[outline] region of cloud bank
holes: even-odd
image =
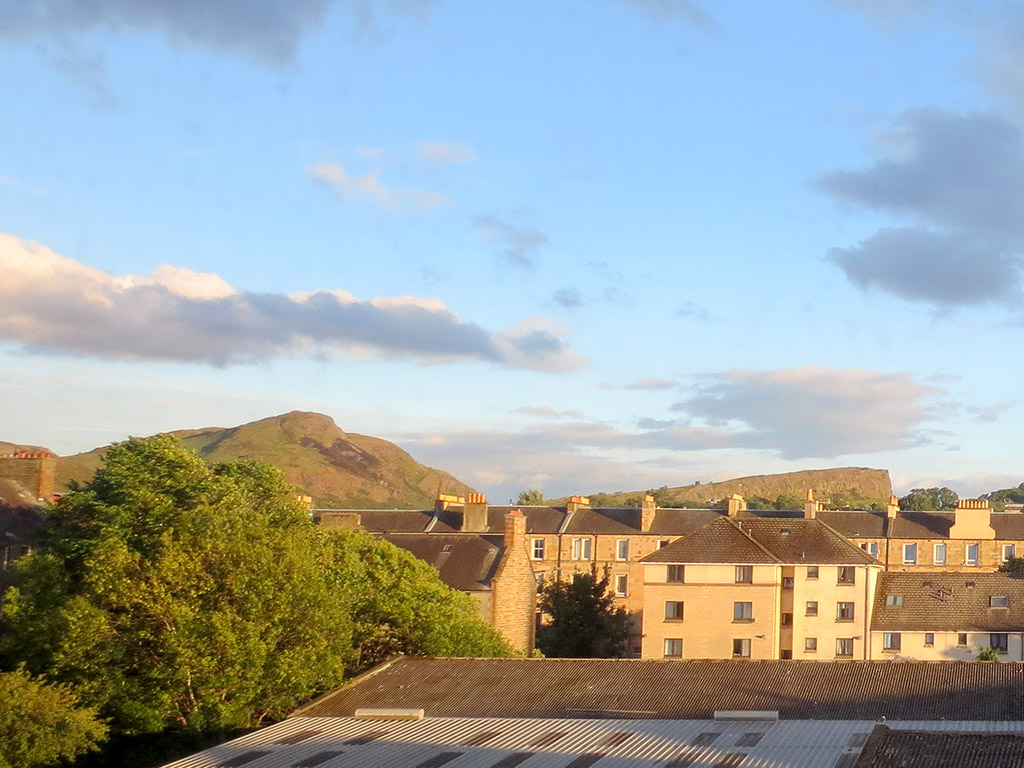
[[[818,180],[821,188],[836,199],[913,220],[910,226],[886,227],[855,247],[830,249],[828,257],[858,288],[874,288],[908,300],[948,307],[993,303],[1012,304],[1020,301],[1021,255],[1024,250],[1024,143],[1020,129],[1004,118],[990,114],[958,114],[932,108],[907,111],[896,128],[879,138],[889,152],[866,171],[835,171]]]
[[[147,275],[112,275],[63,256],[37,244],[0,232],[0,338],[19,343],[29,350],[90,355],[108,359],[180,361],[224,366],[281,357],[338,352],[356,356],[433,363],[457,360],[485,361],[505,367],[564,373],[584,366],[585,361],[569,352],[567,343],[548,329],[542,319],[530,319],[497,334],[461,320],[439,300],[404,296],[360,300],[344,290],[324,290],[296,295],[238,291],[216,275],[165,265]]]

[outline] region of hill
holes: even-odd
[[[817,498],[837,507],[865,507],[873,503],[885,504],[892,492],[888,470],[861,468],[837,468],[820,470],[808,470],[788,473],[742,477],[715,483],[697,483],[687,486],[671,488],[664,487],[656,490],[655,496],[659,506],[682,506],[696,503],[708,504],[737,492],[749,500],[758,497],[774,501],[783,495],[796,497],[790,506],[801,506],[807,489],[813,489]],[[594,506],[632,506],[645,491],[592,494],[591,499]]]
[[[431,508],[439,491],[459,494],[472,493],[473,489],[446,473],[418,463],[405,451],[386,440],[342,431],[330,417],[321,414],[297,411],[230,428],[209,428],[171,432],[210,463],[228,462],[239,459],[256,459],[277,466],[284,474],[286,479],[303,493],[312,496],[316,505],[322,507],[377,508]],[[100,465],[104,447],[89,452],[60,458],[57,469],[57,488],[64,488],[72,480],[87,481]]]

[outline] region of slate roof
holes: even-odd
[[[32,543],[36,541],[45,521],[44,507],[15,480],[0,479],[0,545],[11,543]]]
[[[656,551],[640,561],[650,563],[725,563],[748,564],[771,563],[872,564],[878,562],[865,552],[852,544],[818,519],[779,519],[750,517],[737,520],[721,516],[699,530]]]
[[[637,508],[593,508],[585,507],[576,510],[570,517],[565,528],[565,533],[572,534],[593,534],[597,535],[612,534],[628,535],[640,533],[641,515],[641,510]]]
[[[892,572],[880,574],[876,590],[871,630],[899,631],[1016,632],[1024,631],[1024,579],[998,573],[942,572]],[[994,608],[989,605],[990,596],[1007,596],[1009,604],[1007,608]],[[902,606],[887,606],[888,595],[902,596]]]
[[[890,527],[890,537],[897,539],[948,539],[949,531],[955,520],[955,512],[923,511],[900,511]]]
[[[694,532],[710,522],[725,516],[725,512],[721,510],[658,508],[656,512],[649,534],[655,536],[684,536]]]
[[[352,716],[356,708],[424,708],[428,717],[500,717],[505,718],[618,717],[666,719],[708,719],[717,710],[775,710],[781,719],[846,720],[851,719],[1005,721],[1024,720],[1024,664],[1015,662],[990,663],[941,661],[711,661],[560,659],[439,659],[402,657],[368,672],[345,687],[320,698],[295,714],[311,716]]]
[[[863,538],[884,538],[887,520],[885,512],[850,510],[822,510],[817,513],[818,518],[845,536]]]
[[[403,549],[436,568],[441,578],[446,584],[459,591],[481,591],[491,589],[491,583],[499,564],[504,548],[502,535],[439,534],[428,533],[410,534],[393,533],[383,534],[382,538]]]
[[[505,525],[505,517],[511,510],[520,510],[527,520],[527,534],[554,534],[558,533],[566,514],[564,509],[546,506],[493,505],[488,507],[487,516],[488,532],[503,533]],[[438,533],[452,533],[461,531],[463,516],[462,506],[449,508],[437,514],[437,521],[430,531]]]
[[[1024,734],[941,732],[918,730],[895,730],[883,725],[877,725],[856,764],[857,768],[956,768],[1007,768],[1024,765]]]
[[[389,532],[422,532],[427,529],[433,518],[433,510],[330,510],[334,511],[350,511],[359,513],[362,527],[367,531],[376,533]]]

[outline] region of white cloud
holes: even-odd
[[[31,351],[62,352],[125,360],[141,359],[195,362],[219,366],[321,352],[338,352],[357,356],[434,363],[455,360],[480,360],[507,367],[554,372],[574,371],[586,363],[540,319],[533,318],[503,332],[491,333],[473,323],[464,323],[440,299],[398,296],[362,300],[343,290],[326,290],[290,295],[238,291],[217,275],[164,264],[150,275],[111,275],[9,234],[0,233],[0,338],[19,343]]]
[[[450,204],[454,201],[446,195],[417,188],[398,190],[387,187],[378,179],[378,171],[373,171],[363,176],[355,176],[348,173],[341,165],[334,163],[322,163],[309,166],[306,171],[311,177],[325,183],[333,190],[347,199],[370,202],[389,212],[394,213],[413,211],[423,213],[430,213],[437,205]]]
[[[470,162],[478,158],[474,149],[466,144],[432,141],[420,141],[415,143],[415,148],[420,157],[434,164],[445,166]]]
[[[538,249],[551,243],[544,233],[535,228],[523,227],[513,224],[493,215],[478,215],[473,221],[479,237],[485,242],[496,244],[500,247],[502,254],[509,264],[523,268],[532,268],[535,264],[535,254]]]

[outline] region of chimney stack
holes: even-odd
[[[465,503],[465,497],[444,493],[438,493],[435,503],[435,512],[438,513],[445,511],[453,504],[461,504]]]
[[[743,495],[736,493],[732,493],[727,500],[727,513],[729,517],[735,517],[739,512],[747,509],[747,505]]]
[[[813,489],[808,489],[806,493],[804,509],[804,517],[807,519],[815,519],[822,506],[820,501],[815,501]]]
[[[949,531],[949,539],[995,539],[995,532],[991,525],[991,508],[987,500],[959,500],[956,508],[954,522]]]
[[[645,533],[649,532],[654,520],[657,508],[653,495],[649,494],[644,494],[641,505],[641,532]]]
[[[482,532],[488,530],[488,505],[485,495],[481,493],[474,493],[467,496],[464,504],[461,531],[466,532]]]
[[[899,500],[895,495],[891,495],[886,510],[886,515],[889,520],[895,520],[900,510],[899,504]]]
[[[506,550],[521,549],[525,551],[526,542],[527,522],[526,518],[519,509],[513,509],[505,517],[504,545]]]
[[[582,507],[590,507],[590,500],[588,497],[576,496],[572,496],[567,505],[567,513],[573,513]]]

